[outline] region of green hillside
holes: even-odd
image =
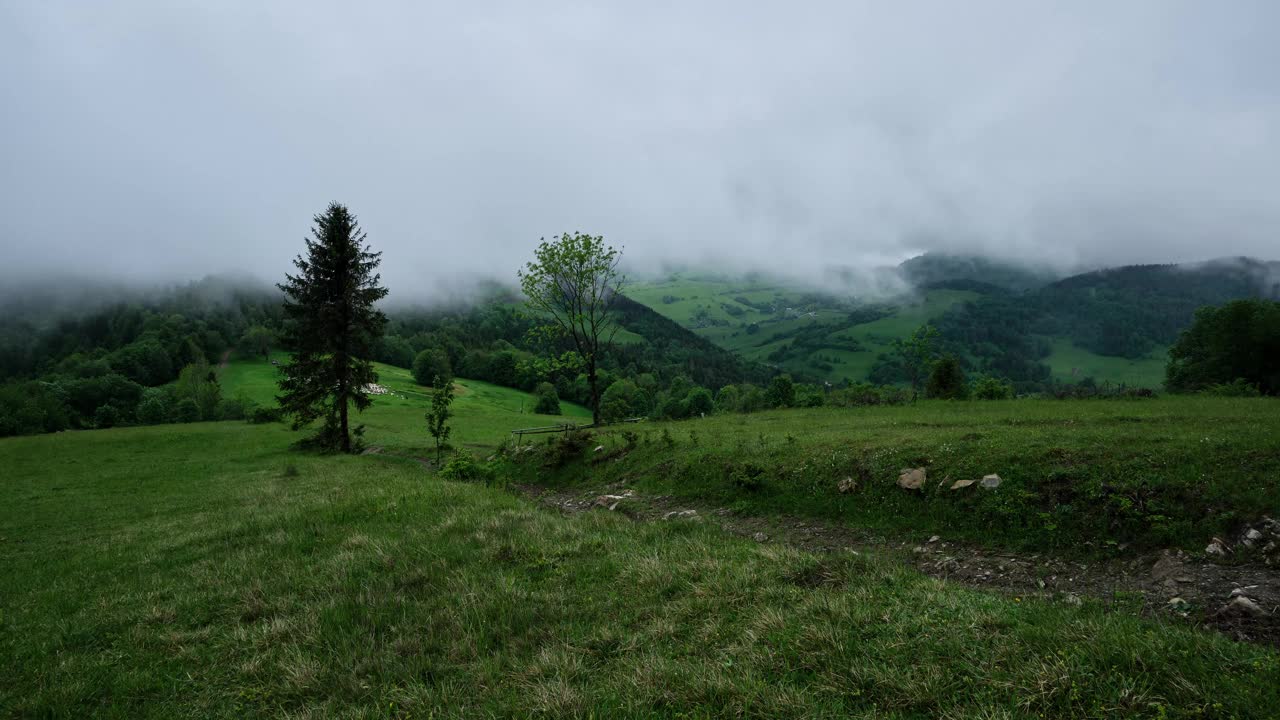
[[[1027,270],[979,258],[924,255],[884,272],[906,290],[886,297],[866,298],[758,275],[741,277],[686,271],[635,283],[627,294],[729,351],[804,378],[831,382],[903,379],[873,375],[878,360],[888,356],[894,343],[927,322],[940,328],[944,347],[962,357],[970,372],[983,372],[1014,380],[1025,389],[1043,389],[1055,383],[1074,383],[1089,380],[1155,388],[1164,382],[1165,353],[1198,307],[1244,297],[1268,296],[1278,291],[1269,279],[1276,274],[1276,264],[1240,259],[1185,266],[1137,266],[1102,270],[1060,279],[1048,270]]]
[[[534,415],[532,411],[537,401],[532,394],[480,381],[458,378],[454,383],[455,400],[452,407],[459,419],[451,439],[454,445],[464,447],[489,448],[505,439],[513,429],[568,422],[590,422],[591,414],[589,409],[561,400],[562,416]],[[417,384],[408,370],[376,362],[379,384],[390,390],[389,394],[377,396],[373,407],[356,417],[356,421],[366,426],[366,442],[390,450],[413,454],[426,454],[432,446],[431,439],[426,433],[424,414],[429,406],[429,389]],[[218,375],[225,397],[242,395],[262,405],[269,405],[274,402],[277,367],[260,358],[231,361]],[[287,358],[284,354],[275,354],[275,359],[282,362]]]
[[[84,431],[0,439],[0,613],[1,714],[19,717],[704,717],[1264,717],[1280,704],[1280,655],[1266,645],[1241,643],[1161,613],[1151,615],[1125,596],[1072,603],[1050,593],[989,593],[922,575],[887,551],[816,552],[734,536],[699,520],[641,522],[603,510],[568,516],[485,484],[446,481],[409,459],[389,455],[325,456],[289,450],[297,435],[278,424],[222,422]],[[1184,452],[1168,463],[1174,496],[1240,451],[1275,457],[1272,401],[941,403],[867,411],[792,411],[640,427],[640,448],[627,456],[620,432],[602,438],[616,462],[597,468],[591,446],[541,482],[599,484],[632,477],[638,490],[728,502],[744,512],[771,514],[787,509],[890,529],[892,516],[915,517],[917,534],[964,511],[969,532],[980,535],[982,516],[1044,524],[1020,505],[1028,495],[1069,482],[1093,488],[1088,474],[1042,480],[1029,469],[1041,462],[1072,471],[1076,459],[1115,477],[1164,476],[1149,464],[1166,436]],[[462,380],[456,430],[467,443],[490,451],[508,428],[525,423],[512,392]],[[415,452],[424,437],[411,383],[389,371],[384,380],[407,398],[378,397],[367,414],[370,443]],[[962,496],[930,488],[923,498],[910,497],[892,485],[899,461],[924,462],[941,472],[998,469],[1010,478],[999,494]],[[836,493],[832,449],[882,447],[864,460],[874,472],[853,496]],[[1204,501],[1223,513],[1274,486],[1213,480]],[[236,363],[223,373],[228,390],[259,393],[269,388],[266,364]],[[725,462],[763,464],[763,488],[751,489],[719,478]],[[498,483],[539,474],[541,455],[495,464]],[[1162,491],[1142,496],[1153,513]]]

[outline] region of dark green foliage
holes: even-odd
[[[588,446],[592,444],[594,437],[588,430],[572,429],[554,436],[548,439],[548,450],[545,456],[545,465],[550,468],[560,468],[579,458]]]
[[[270,351],[275,342],[275,335],[271,330],[261,325],[253,325],[246,330],[240,339],[240,348],[242,352],[260,355],[264,360],[268,360],[270,356]]]
[[[648,396],[634,381],[627,379],[614,381],[606,390],[602,398],[601,411],[604,418],[607,422],[614,422],[625,419],[644,416],[648,413]]]
[[[535,395],[537,399],[534,411],[535,414],[551,415],[560,415],[561,411],[559,399],[555,386],[551,383],[543,382],[538,385],[535,390]]]
[[[970,395],[973,399],[986,400],[996,400],[1013,398],[1014,394],[1012,384],[997,378],[985,375],[975,379],[971,384]]]
[[[1258,385],[1250,384],[1242,378],[1238,378],[1230,383],[1222,383],[1209,386],[1203,392],[1206,394],[1221,397],[1258,397],[1262,394]]]
[[[374,356],[377,361],[403,368],[411,368],[415,357],[413,346],[404,338],[397,335],[386,335],[379,340]]]
[[[263,424],[279,422],[283,419],[283,414],[280,408],[276,407],[256,406],[249,411],[246,419],[251,423],[256,424]]]
[[[372,401],[365,387],[377,381],[370,359],[387,320],[374,306],[388,291],[378,285],[380,278],[376,271],[381,254],[370,252],[354,215],[343,206],[333,202],[323,214],[315,216],[312,237],[306,240],[307,255],[295,258],[298,275],[286,275],[286,281],[278,286],[286,295],[283,306],[285,315],[284,341],[295,352],[282,371],[280,406],[292,417],[295,430],[321,419],[323,427],[306,442],[322,449],[350,452],[354,449],[349,422],[349,409],[364,410]]]
[[[61,431],[72,426],[72,414],[67,406],[64,391],[57,384],[35,381],[0,386],[0,437]]]
[[[1261,394],[1273,395],[1280,394],[1280,303],[1264,300],[1240,300],[1217,307],[1204,307],[1196,312],[1194,322],[1178,339],[1169,352],[1169,361],[1166,372],[1166,385],[1173,392],[1194,392],[1239,381],[1241,385],[1254,386]]]
[[[221,399],[221,393],[215,372],[207,363],[199,362],[184,367],[172,391],[179,402],[188,398],[193,401],[198,409],[199,419],[210,420],[218,419],[217,409]]]
[[[1191,322],[1197,307],[1251,297],[1276,297],[1277,288],[1264,279],[1275,270],[1275,264],[1239,259],[1189,266],[1130,266],[1077,275],[1022,294],[990,294],[955,308],[935,320],[945,347],[964,354],[978,371],[1012,380],[1027,389],[1048,389],[1050,370],[1043,362],[1050,352],[1047,336],[1067,337],[1076,345],[1102,355],[1140,359],[1159,346],[1172,344]]]
[[[113,370],[144,386],[155,386],[168,382],[173,378],[174,370],[170,356],[158,340],[150,337],[128,345],[112,353],[109,362]]]
[[[877,386],[866,383],[861,383],[833,390],[827,398],[827,405],[837,407],[853,407],[906,404],[912,400],[912,392],[902,388],[889,385]]]
[[[751,384],[745,384],[740,387],[740,397],[738,409],[739,412],[748,413],[759,411],[769,407],[765,392],[760,388]]]
[[[687,417],[698,417],[711,414],[715,409],[715,405],[710,391],[705,388],[700,387],[696,387],[689,391],[685,401],[685,411]]]
[[[899,265],[899,271],[906,280],[916,287],[950,287],[956,289],[972,289],[974,285],[965,285],[966,281],[985,288],[1020,291],[1041,287],[1060,276],[1047,268],[1032,268],[975,256],[953,255],[931,252],[906,260]]]
[[[441,477],[456,481],[465,481],[488,480],[492,475],[490,469],[478,461],[473,454],[465,450],[456,450],[440,470]]]
[[[436,375],[432,382],[431,405],[425,416],[428,426],[428,431],[435,441],[437,465],[440,461],[442,451],[451,433],[451,428],[447,423],[452,414],[451,406],[453,399],[453,392],[452,381]]]
[[[113,405],[107,404],[99,407],[94,414],[93,423],[96,428],[104,429],[114,427],[122,422],[122,413]]]
[[[171,391],[165,388],[148,388],[144,392],[136,410],[136,418],[139,423],[147,425],[162,424],[170,421],[173,411],[174,400]]]
[[[181,423],[186,423],[197,422],[201,420],[201,410],[195,399],[187,397],[177,401],[174,406],[173,415],[173,421]]]
[[[933,366],[928,377],[925,390],[927,397],[938,399],[964,399],[967,392],[966,382],[963,371],[957,358],[953,355],[948,354],[936,361]]]
[[[451,381],[454,376],[447,353],[438,348],[431,348],[420,351],[414,358],[412,364],[412,371],[415,381],[420,385],[427,387],[433,386],[435,378],[440,378]]]
[[[783,374],[775,377],[771,380],[765,396],[765,402],[769,408],[780,408],[793,407],[795,403],[795,388],[791,376]]]

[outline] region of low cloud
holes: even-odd
[[[1280,5],[1242,0],[1229,8],[1170,0],[1107,4],[967,3],[645,4],[626,8],[564,3],[380,4],[372,9],[337,3],[9,3],[0,9],[0,156],[0,231],[6,283],[54,272],[158,283],[233,271],[275,281],[288,270],[314,215],[333,199],[350,205],[384,257],[383,274],[395,298],[418,300],[457,294],[485,277],[511,279],[540,237],[576,230],[604,234],[643,273],[674,263],[822,278],[862,273],[924,251],[970,252],[1061,266],[1188,261],[1227,255],[1274,256],[1280,234],[1280,84],[1278,80]]]

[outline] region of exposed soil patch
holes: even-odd
[[[784,515],[750,516],[669,496],[638,496],[621,482],[593,490],[560,490],[528,485],[513,486],[519,493],[569,514],[593,510],[621,512],[636,521],[714,521],[726,531],[761,542],[784,543],[815,552],[872,552],[899,558],[927,575],[971,586],[1021,596],[1039,596],[1079,605],[1085,597],[1111,605],[1138,606],[1147,615],[1180,619],[1221,632],[1237,640],[1280,645],[1280,568],[1260,563],[1220,564],[1171,550],[1089,562],[1072,561],[1049,555],[997,551],[936,536],[925,543],[917,544],[811,518]]]

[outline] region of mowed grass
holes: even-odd
[[[1193,629],[1102,610],[970,592],[867,555],[817,555],[735,539],[699,522],[634,523],[613,512],[567,517],[484,486],[443,482],[411,462],[383,456],[317,456],[289,451],[294,435],[278,425],[207,423],[77,432],[0,440],[0,667],[0,717],[752,717],[998,718],[1011,717],[1268,717],[1280,706],[1280,655]]]
[[[755,515],[794,514],[826,518],[862,528],[922,539],[934,535],[1023,549],[1088,554],[1109,553],[1128,543],[1141,548],[1176,546],[1199,552],[1214,535],[1228,535],[1265,515],[1280,516],[1280,401],[1263,398],[1164,397],[1141,400],[920,401],[912,406],[774,411],[751,415],[717,415],[703,419],[612,429],[598,437],[618,459],[607,463],[576,462],[541,478],[543,482],[600,486],[624,480],[643,494],[665,494],[698,499]],[[903,491],[896,482],[902,468],[926,467],[928,482],[920,492]],[[1003,481],[997,490],[949,489],[955,481],[979,479],[996,473]],[[846,477],[855,481],[858,489],[842,494],[836,487]],[[628,450],[625,433],[634,433],[635,448]]]
[[[451,445],[479,449],[491,448],[507,438],[513,429],[569,422],[590,422],[591,415],[589,409],[567,402],[561,402],[562,416],[533,415],[536,399],[532,394],[479,381],[459,378],[455,380]],[[353,416],[353,422],[365,425],[365,443],[407,454],[421,455],[434,451],[433,439],[428,435],[424,415],[430,404],[429,389],[417,384],[407,369],[376,363],[380,383],[393,393],[374,397],[374,405],[364,412]],[[218,377],[225,397],[241,395],[261,405],[275,405],[279,368],[260,358],[232,360]],[[287,361],[287,354],[273,354],[273,359],[282,363]]]

